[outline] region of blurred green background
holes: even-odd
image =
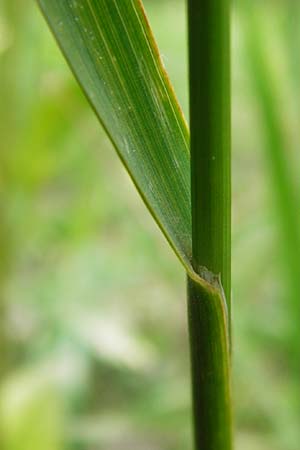
[[[191,450],[191,418],[184,274],[135,191],[111,146],[75,82],[34,2],[27,0],[0,0],[0,248],[0,449],[8,450]],[[237,1],[233,3],[232,20],[233,257],[234,385],[236,448],[247,450],[299,450],[300,406],[298,353],[300,313],[299,199],[300,191],[299,165],[300,161],[300,4],[294,0]],[[184,111],[188,116],[185,0],[146,0],[145,5],[166,66]]]

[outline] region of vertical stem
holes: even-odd
[[[228,308],[230,308],[230,273],[231,269],[230,260],[231,188],[230,177],[230,30],[229,0],[188,0],[189,35],[189,59],[191,155],[192,211],[193,265],[197,273],[204,267],[216,274],[220,274]]]
[[[230,354],[229,345],[230,319],[231,263],[231,233],[230,130],[230,13],[229,0],[188,0],[189,48],[190,119],[191,139],[192,245],[192,262],[195,271],[206,283],[188,279],[188,307],[191,359],[195,446],[195,450],[232,450],[230,378]]]
[[[188,315],[190,342],[192,386],[194,428],[195,450],[232,450],[231,399],[229,343],[225,299],[221,297],[219,289],[206,289],[200,284],[189,278],[188,283]]]

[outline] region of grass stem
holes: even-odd
[[[229,340],[225,300],[218,289],[204,289],[202,285],[189,278],[188,283],[188,314],[191,360],[192,390],[195,450],[232,450],[232,443],[230,375]]]
[[[230,273],[231,269],[230,260],[231,189],[230,176],[230,53],[230,25],[229,0],[189,0],[188,5],[189,37],[189,62],[191,154],[192,214],[192,248],[194,269],[198,274],[202,266],[216,274],[220,274],[223,287],[228,307],[230,310]]]
[[[188,308],[191,360],[195,450],[230,450],[232,445],[230,380],[230,355],[229,344],[230,322],[231,258],[230,246],[231,211],[230,152],[230,11],[228,0],[188,0],[189,48],[190,119],[191,141],[191,184],[192,206],[192,261],[195,272],[213,289],[205,287],[193,280],[188,280]]]

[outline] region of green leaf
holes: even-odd
[[[71,68],[112,142],[148,208],[174,250],[186,268],[190,272],[191,245],[190,170],[189,135],[187,126],[163,65],[142,5],[139,0],[39,0],[40,6]]]

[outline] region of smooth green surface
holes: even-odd
[[[229,2],[225,0],[210,0],[206,1],[188,0],[189,49],[189,83],[190,105],[191,155],[192,238],[192,261],[195,271],[214,288],[200,286],[196,280],[188,282],[188,306],[191,365],[195,450],[232,450],[231,387],[229,338],[230,330],[231,260],[231,187],[230,169],[231,165],[230,142],[230,15]]]
[[[195,439],[195,450],[232,450],[231,406],[229,348],[228,321],[225,299],[221,295],[218,280],[214,280],[215,287],[204,288],[195,281],[188,279],[188,315],[190,342],[193,406],[194,435]]]
[[[220,274],[228,306],[230,309],[231,273],[230,227],[231,223],[230,138],[230,59],[229,55],[230,45],[230,9],[228,0],[211,0],[207,1],[189,0],[188,5],[189,31],[189,62],[191,151],[192,215],[192,259],[195,270],[200,274],[203,267],[216,274]]]
[[[102,123],[145,202],[166,237],[186,268],[189,268],[191,253],[190,184],[189,177],[189,142],[188,129],[169,82],[161,61],[141,3],[137,0],[72,0],[63,2],[59,0],[40,0],[39,4],[63,52],[88,99]]]

